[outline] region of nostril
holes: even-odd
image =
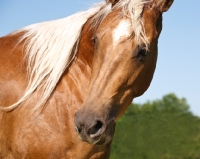
[[[103,123],[101,121],[97,120],[91,128],[90,127],[88,134],[91,135],[89,136],[93,138],[99,136],[101,134],[100,130],[103,126]]]

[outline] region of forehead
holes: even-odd
[[[122,13],[118,11],[119,12],[114,12],[109,14],[102,22],[99,26],[96,32],[96,33],[102,40],[109,39],[108,41],[111,42],[115,43],[119,43],[119,42],[124,40],[128,38],[132,35],[133,31],[130,18],[126,17],[127,16],[122,15]]]
[[[131,25],[130,21],[126,19],[122,19],[113,30],[112,32],[112,36],[113,42],[117,43],[120,42],[120,41],[125,39],[129,37],[131,33]]]
[[[158,37],[154,35],[154,33],[156,28],[155,26],[155,22],[150,11],[146,9],[142,10],[143,12],[138,15],[132,14],[128,12],[127,15],[131,15],[129,16],[124,15],[124,14],[123,10],[119,9],[120,10],[114,10],[106,15],[106,17],[102,20],[100,24],[97,28],[96,35],[99,35],[99,39],[100,38],[108,43],[111,43],[118,44],[123,41],[130,38],[131,37],[135,37],[130,39],[133,39],[139,45],[143,45],[148,46],[148,45],[152,40],[152,39]]]

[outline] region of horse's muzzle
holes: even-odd
[[[90,113],[87,115],[83,114],[81,111],[78,111],[75,115],[75,128],[81,140],[86,142],[90,144],[95,144],[100,145],[109,143],[113,137],[114,134],[115,124],[114,120],[112,119],[108,121],[106,121],[100,118],[101,117],[97,117],[93,114],[90,114]]]

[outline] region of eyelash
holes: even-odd
[[[148,50],[144,48],[142,48],[138,51],[137,56],[137,57],[140,61],[144,61],[148,55]]]
[[[95,35],[92,39],[94,44],[96,45],[97,43],[97,36]]]

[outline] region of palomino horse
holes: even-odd
[[[49,158],[62,159],[104,159],[109,158],[111,142],[114,134],[115,122],[124,112],[134,98],[143,94],[149,86],[153,76],[156,65],[157,55],[157,46],[158,38],[162,28],[162,13],[168,10],[174,0],[107,0],[84,12],[78,13],[63,19],[31,25],[8,35],[0,38],[0,104],[1,108],[0,115],[0,159],[45,159]]]

